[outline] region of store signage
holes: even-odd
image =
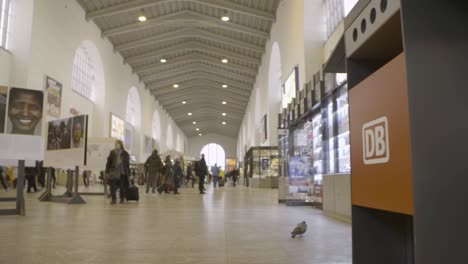
[[[363,151],[363,158],[364,164],[369,165],[374,164],[385,163],[389,162],[390,157],[388,120],[386,116],[384,116],[363,125],[362,131]]]

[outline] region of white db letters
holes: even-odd
[[[387,163],[390,158],[389,140],[388,125],[388,120],[385,116],[370,122],[364,124],[362,130],[363,150],[364,164],[370,164]]]

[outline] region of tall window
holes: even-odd
[[[202,152],[200,153],[205,155],[205,159],[208,167],[214,166],[216,164],[223,169],[225,168],[225,160],[226,158],[224,149],[219,145],[214,143],[210,143],[210,144],[205,145],[201,151]]]
[[[137,89],[133,86],[129,91],[127,99],[126,110],[126,121],[131,124],[132,124],[133,127],[138,127],[140,126],[141,118],[141,104],[139,95]]]
[[[74,60],[73,65],[72,76],[72,80],[71,84],[72,90],[83,96],[89,100],[94,102],[95,98],[95,68],[94,63],[91,57],[87,48],[81,45],[76,51]]]
[[[159,113],[156,110],[153,114],[152,123],[152,135],[155,140],[159,141],[161,136],[161,125]]]
[[[327,37],[328,37],[334,32],[337,27],[341,22],[348,14],[358,1],[359,0],[324,0],[325,2],[326,21]]]
[[[0,0],[0,47],[4,48],[8,48],[7,45],[8,41],[8,37],[10,33],[9,30],[10,13],[11,9],[11,0]]]

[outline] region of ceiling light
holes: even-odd
[[[225,105],[228,103],[225,101],[223,101],[222,104]]]
[[[193,121],[193,124],[197,124],[197,122],[195,121]]]
[[[147,20],[146,16],[142,15],[141,14],[138,18],[139,21],[141,22],[145,22]]]
[[[160,60],[161,63],[166,63],[167,61],[167,60],[163,58],[163,59]]]
[[[200,136],[202,136],[201,132],[199,135]]]
[[[224,58],[226,59],[222,59],[222,63],[226,63],[225,64],[229,62],[228,59]]]
[[[222,122],[223,125],[226,125],[226,122]]]
[[[227,88],[229,86],[225,84],[221,86],[223,87],[221,88]]]
[[[221,17],[221,20],[225,22],[227,22],[231,19],[226,15],[225,15]]]
[[[179,85],[178,84],[174,84],[173,87],[175,88],[179,88]]]
[[[187,114],[190,116],[192,116],[192,113],[190,112]]]
[[[182,104],[186,104],[187,102],[186,101],[182,101]]]
[[[228,115],[226,113],[222,113],[223,117],[224,116]]]
[[[197,128],[196,127],[196,131],[199,131],[201,129]]]

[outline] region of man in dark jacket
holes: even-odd
[[[157,150],[155,149],[152,153],[150,157],[146,160],[145,165],[145,170],[147,174],[147,179],[146,194],[148,194],[151,185],[152,187],[152,192],[154,195],[160,175],[160,173],[163,167],[163,164]]]
[[[174,186],[174,194],[180,194],[178,191],[179,185],[180,187],[180,182],[184,175],[183,174],[183,170],[180,164],[180,163],[179,159],[176,159],[174,164],[173,167]]]
[[[118,187],[120,190],[120,203],[124,203],[124,200],[126,196],[126,192],[130,184],[129,182],[130,174],[130,157],[128,152],[124,148],[122,140],[117,140],[115,144],[115,149],[111,151],[107,159],[106,168],[106,172],[108,176],[111,187],[110,189],[112,200],[111,204],[116,204],[116,191]]]
[[[208,171],[206,163],[204,156],[204,154],[201,154],[202,157],[196,164],[195,172],[199,178],[199,188],[200,194],[205,194],[205,190],[204,186],[205,176],[206,176]]]

